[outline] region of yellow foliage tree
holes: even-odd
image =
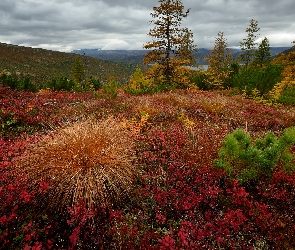
[[[129,82],[128,89],[132,90],[133,91],[139,92],[144,90],[145,89],[153,87],[152,84],[153,86],[151,79],[149,79],[147,78],[139,67],[137,67],[135,71],[131,77]]]
[[[215,44],[213,50],[210,50],[210,54],[206,57],[204,58],[209,62],[209,66],[206,72],[207,80],[209,84],[214,86],[214,88],[221,88],[224,82],[227,80],[231,73],[230,66],[232,62],[233,55],[232,51],[228,48],[227,47],[227,40],[224,36],[224,32],[219,32],[218,35],[215,40]]]
[[[278,100],[284,89],[289,87],[291,86],[295,86],[295,45],[294,45],[292,50],[287,54],[282,53],[279,57],[275,58],[273,61],[274,64],[278,64],[284,66],[283,72],[282,73],[282,77],[283,77],[282,81],[276,84],[270,93],[270,97],[274,100]],[[295,41],[293,41],[293,44],[295,44]]]

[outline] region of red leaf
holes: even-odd
[[[32,250],[41,250],[42,248],[42,242],[36,242],[34,246],[33,245]]]
[[[44,181],[43,181],[41,182],[40,183],[39,192],[47,192],[49,188],[49,183]]]
[[[72,234],[69,238],[70,238],[70,243],[71,241],[72,246],[75,246],[79,238],[80,231],[80,227],[79,227],[75,228],[75,229]]]
[[[26,203],[30,202],[31,196],[26,190],[22,190],[21,193],[21,199],[23,199],[25,203]]]

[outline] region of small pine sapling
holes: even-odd
[[[219,150],[219,158],[214,163],[215,166],[224,170],[230,178],[237,179],[243,183],[249,181],[257,181],[262,178],[271,178],[272,175],[276,167],[280,167],[285,171],[291,171],[295,170],[294,158],[294,152],[291,151],[295,144],[295,127],[290,127],[284,131],[284,133],[278,138],[272,133],[267,133],[264,139],[258,139],[254,142],[252,142],[251,137],[242,130],[239,129],[228,135]]]

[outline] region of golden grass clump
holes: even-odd
[[[189,96],[186,91],[179,91],[175,92],[172,92],[168,94],[166,93],[158,93],[157,96],[157,100],[161,101],[162,102],[166,105],[170,106],[174,108],[187,108],[192,106],[195,105],[196,100],[195,99],[193,96]]]
[[[219,114],[223,112],[227,104],[227,102],[226,98],[221,96],[217,96],[215,99],[204,97],[206,98],[201,99],[201,101],[200,101],[202,109],[207,112],[213,114]]]
[[[149,114],[152,118],[153,117],[157,116],[160,112],[160,110],[156,107],[155,106],[152,99],[153,99],[152,96],[139,96],[141,97],[136,97],[136,101],[133,105],[133,109],[137,112],[135,113],[141,114],[144,112]]]
[[[44,138],[41,142],[32,147],[28,154],[16,163],[16,170],[21,171],[27,174],[29,179],[29,184],[32,190],[38,193],[40,182],[45,181],[49,183],[50,187],[46,196],[46,203],[49,207],[61,210],[71,206],[77,205],[80,199],[83,199],[87,207],[96,207],[106,202],[112,205],[118,205],[127,197],[131,187],[132,178],[136,168],[133,166],[134,150],[133,142],[128,131],[121,126],[119,121],[112,118],[108,118],[100,122],[90,121],[80,122],[59,131],[55,134]]]

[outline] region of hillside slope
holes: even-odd
[[[43,83],[55,77],[65,76],[71,79],[72,73],[72,65],[78,55],[77,54],[46,50],[39,48],[33,48],[1,43],[0,44],[0,71],[5,70],[9,72],[13,75],[29,75],[35,83]],[[80,55],[81,60],[84,65],[87,76],[97,76],[100,80],[105,81],[111,76],[113,76],[121,81],[127,80],[134,70],[134,65],[126,64],[115,62],[105,61],[86,56]]]

